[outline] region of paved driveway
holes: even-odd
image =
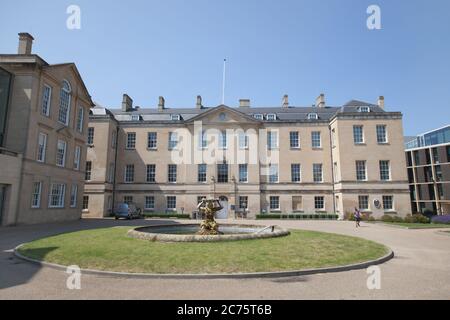
[[[356,230],[351,222],[328,222],[274,221],[256,222],[262,224],[276,224],[290,228],[322,231],[361,237],[382,243],[393,249],[396,254],[394,259],[381,266],[382,276],[381,290],[367,290],[367,275],[365,270],[277,279],[225,280],[175,280],[114,278],[104,276],[82,275],[82,290],[72,291],[66,288],[67,274],[61,271],[37,266],[20,260],[14,257],[10,250],[22,243],[54,234],[91,228],[100,228],[121,225],[142,225],[144,221],[118,222],[111,220],[83,220],[70,223],[20,227],[14,228],[0,228],[0,299],[193,299],[197,300],[208,299],[393,299],[450,299],[450,237],[444,234],[439,234],[434,230],[408,230],[378,225],[364,224],[362,229]],[[182,222],[152,220],[144,223],[148,224]]]

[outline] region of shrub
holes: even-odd
[[[413,223],[418,223],[427,224],[431,222],[431,220],[425,216],[421,214],[414,214],[412,217]]]
[[[403,223],[404,221],[404,219],[398,216],[393,216],[395,217],[392,217],[393,222],[396,223]]]
[[[375,222],[376,221],[375,217],[371,216],[370,216],[368,220],[370,222]]]
[[[394,222],[394,220],[392,216],[388,215],[384,215],[381,219],[381,221],[389,223]]]
[[[404,220],[405,223],[413,223],[413,218],[411,214],[410,214],[406,216]]]
[[[443,215],[441,216],[436,216],[432,218],[432,223],[439,224],[450,224],[450,215]]]

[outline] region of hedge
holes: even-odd
[[[142,215],[146,218],[167,218],[186,219],[191,219],[191,216],[188,214],[164,214],[166,213],[159,214],[149,213],[145,213]]]
[[[279,220],[283,219],[296,220],[336,220],[340,217],[338,215],[326,214],[272,214],[261,214],[256,216],[257,221],[258,220]]]

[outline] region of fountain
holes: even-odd
[[[165,225],[141,227],[128,231],[128,236],[138,239],[153,241],[168,242],[210,242],[233,241],[282,237],[290,235],[289,231],[278,226],[265,226],[251,225],[229,224],[223,224],[219,225],[215,220],[215,214],[224,208],[218,199],[203,199],[198,206],[198,210],[203,215],[205,219],[200,225],[196,224],[187,224]]]

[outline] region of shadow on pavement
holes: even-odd
[[[28,282],[43,268],[38,265],[25,261],[14,256],[13,250],[20,245],[39,239],[64,233],[115,227],[119,226],[132,227],[156,225],[178,224],[181,222],[174,220],[155,220],[133,220],[95,219],[84,219],[76,221],[70,222],[23,226],[13,227],[0,227],[0,290],[7,288],[21,285]],[[35,252],[30,252],[28,255],[32,257],[44,257],[50,252],[58,248],[46,248],[44,249],[39,249]]]

